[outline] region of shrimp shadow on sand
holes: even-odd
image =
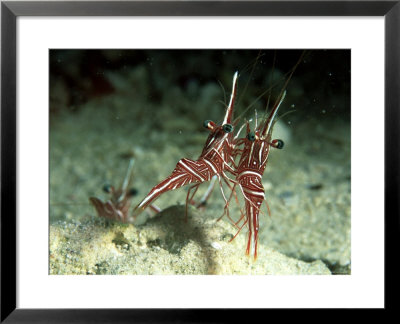
[[[166,250],[172,255],[181,255],[185,254],[185,259],[187,262],[189,256],[193,263],[187,265],[188,269],[192,267],[199,268],[194,272],[199,272],[199,274],[217,274],[219,265],[216,261],[215,249],[211,243],[221,235],[218,231],[218,224],[215,220],[205,219],[201,212],[190,208],[187,217],[185,221],[185,205],[176,205],[168,208],[162,211],[143,225],[139,226],[138,229],[142,229],[146,228],[146,232],[151,233],[146,243],[149,248]],[[193,269],[188,271],[192,272]]]

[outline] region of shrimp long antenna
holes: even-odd
[[[236,119],[237,120],[238,120],[252,107],[267,93],[269,92],[284,79],[287,78],[287,79],[282,89],[279,97],[282,95],[283,91],[287,86],[292,76],[305,55],[306,51],[303,51],[300,57],[294,67],[286,73],[263,92],[240,114],[239,115]]]
[[[246,123],[253,121],[251,120],[253,119],[249,119],[248,122],[245,118],[245,123],[243,123],[241,127],[239,129],[235,137],[233,138],[236,139],[239,137],[239,135],[243,129],[246,125]]]
[[[133,168],[134,162],[134,158],[131,158],[129,164],[126,176],[124,179],[123,183],[121,188],[124,193],[126,191],[129,184]]]
[[[237,118],[234,120],[236,121],[240,120],[245,113],[251,108],[267,93],[278,84],[283,79],[288,75],[290,74],[290,71],[284,75],[277,81],[263,92],[248,106],[247,106],[245,110],[241,112]]]
[[[286,81],[280,92],[279,97],[281,97],[284,91],[285,93],[286,91],[287,85],[288,85],[295,71],[302,60],[305,54],[305,51],[303,51],[299,59],[295,65]]]
[[[243,74],[251,65],[252,67],[252,68],[248,79],[243,90],[240,95],[237,101],[237,106],[240,103],[246,92],[252,77],[254,73],[255,68],[258,62],[261,57],[265,56],[265,53],[262,54],[260,50],[257,56],[254,60],[254,61],[249,63],[243,70],[240,74]]]
[[[286,95],[286,89],[282,94],[279,100],[275,105],[270,114],[266,122],[263,130],[262,131],[261,136],[263,137],[268,134],[270,133],[271,127],[273,123],[275,117],[278,110]]]
[[[275,71],[276,54],[276,50],[274,53],[273,63],[271,72],[270,77],[270,84],[272,84],[274,71]],[[272,93],[272,89],[271,87],[269,93],[266,107],[266,111],[270,110],[269,109],[269,105]]]
[[[223,92],[224,99],[223,103],[226,109],[227,106],[226,101],[226,92],[224,87],[221,81],[219,80],[217,80]],[[221,102],[223,101],[218,101]]]
[[[273,124],[274,124],[285,117],[286,116],[292,113],[296,112],[296,110],[290,110],[292,111],[288,111],[283,114],[279,116],[275,119]]]

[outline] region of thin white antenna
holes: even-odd
[[[122,188],[122,192],[126,192],[127,188],[128,187],[131,176],[132,171],[134,163],[134,158],[131,158],[129,164],[126,176],[123,183]]]

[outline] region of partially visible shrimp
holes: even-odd
[[[95,208],[99,217],[117,221],[124,223],[131,221],[129,218],[128,212],[131,205],[131,200],[134,195],[136,195],[136,190],[132,188],[128,189],[132,179],[132,175],[134,162],[134,159],[131,159],[128,168],[127,173],[123,182],[120,188],[116,189],[112,186],[106,184],[103,188],[104,191],[110,194],[110,199],[105,202],[103,202],[99,199],[95,197],[90,197],[89,200],[90,202]],[[159,208],[153,205],[148,206],[156,212],[160,212]]]

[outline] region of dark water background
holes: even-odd
[[[271,71],[275,80],[291,70],[304,50],[108,50],[50,50],[50,84],[51,94],[50,109],[53,114],[63,109],[77,110],[82,108],[82,104],[93,98],[115,93],[116,89],[107,77],[105,72],[125,73],[140,66],[145,68],[147,76],[147,98],[149,102],[160,103],[169,84],[177,85],[183,92],[188,92],[196,99],[193,88],[200,87],[210,82],[214,83],[220,80],[229,94],[233,72],[238,70],[241,76],[239,92],[243,89],[244,82],[250,82],[250,87],[246,88],[246,97],[257,96],[271,84]],[[304,121],[313,118],[322,120],[340,116],[345,121],[350,120],[350,50],[306,50],[304,58],[296,70],[292,80],[287,89],[288,95],[295,96],[296,106],[302,107],[295,116]],[[61,83],[67,92],[60,98],[53,90]],[[282,83],[275,85],[275,91],[279,91]],[[300,88],[292,94],[292,87]],[[137,89],[132,84],[132,93]],[[257,56],[261,57],[254,66]],[[263,96],[262,100],[266,100],[267,96]],[[252,70],[251,80],[248,79]]]

